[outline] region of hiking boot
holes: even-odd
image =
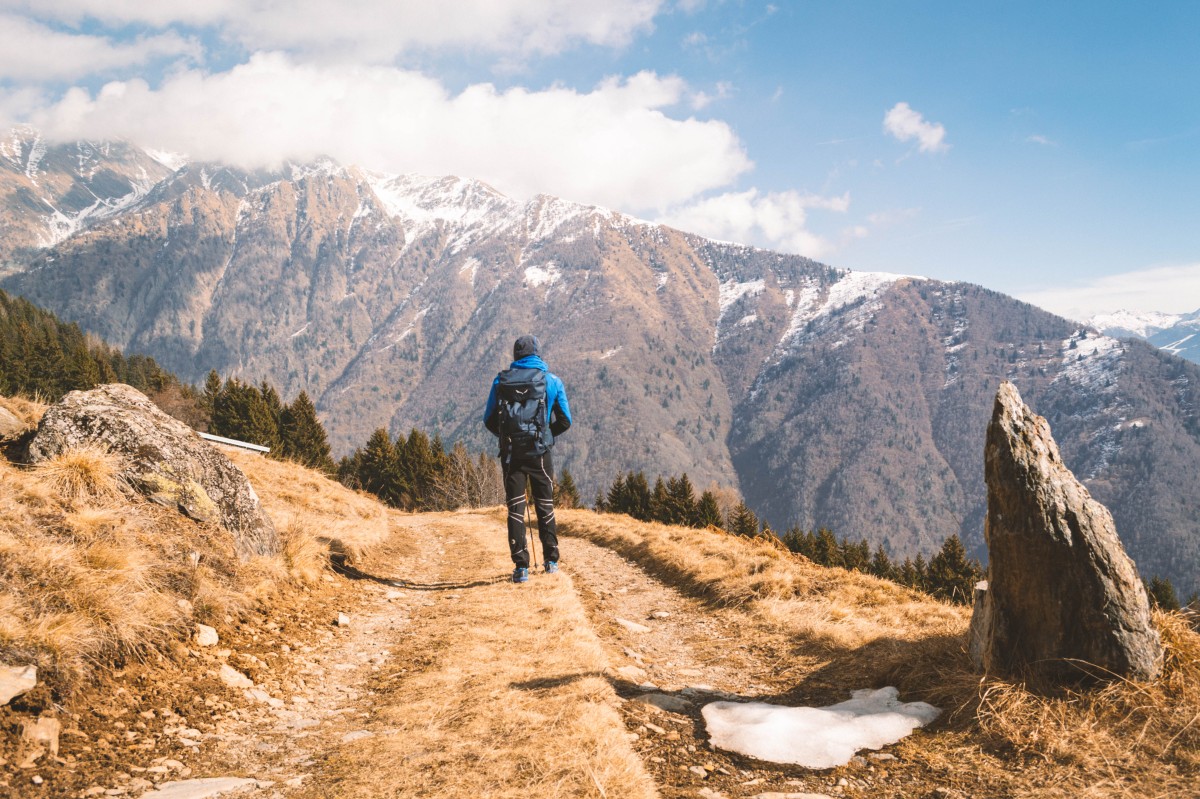
[[[556,561],[547,561],[545,564],[545,572],[549,574],[556,573],[558,570],[558,565]]]
[[[512,583],[524,583],[528,581],[529,577],[529,572],[528,568],[516,567],[513,572],[512,577]]]

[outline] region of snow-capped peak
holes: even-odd
[[[1171,327],[1183,319],[1181,315],[1156,312],[1137,312],[1121,310],[1111,313],[1098,314],[1087,321],[1089,325],[1110,336],[1148,338],[1156,333]]]

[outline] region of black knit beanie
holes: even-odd
[[[540,344],[537,338],[531,335],[525,335],[518,338],[514,344],[513,351],[514,360],[518,360],[531,355],[539,354]]]

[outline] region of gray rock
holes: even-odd
[[[158,409],[145,395],[124,384],[108,384],[92,390],[71,392],[46,412],[28,449],[31,462],[42,462],[74,447],[98,445],[125,458],[127,466],[121,475],[152,500],[177,509],[197,521],[219,524],[233,535],[240,558],[279,553],[278,535],[245,476],[228,458],[198,437],[189,427]]]
[[[34,665],[20,666],[11,666],[0,663],[0,706],[8,704],[12,699],[33,689],[37,684],[37,669]]]
[[[202,624],[197,624],[197,629],[195,639],[197,645],[203,647],[208,647],[216,645],[219,641],[219,637],[217,632],[213,627]]]
[[[7,409],[0,405],[0,441],[4,441],[14,439],[20,436],[27,428],[23,421]]]
[[[1090,672],[1146,679],[1161,671],[1162,647],[1158,633],[1151,625],[1148,598],[1132,560],[1125,554],[1109,511],[1095,500],[1064,464],[1047,422],[1027,408],[1013,384],[1004,382],[997,395],[985,449],[985,476],[988,493],[985,532],[989,555],[988,590],[977,593],[969,647],[978,669],[1003,676],[1038,674],[1054,679],[1078,678],[1082,667]]]
[[[694,704],[683,697],[660,693],[646,693],[635,698],[635,701],[642,702],[667,711],[678,713],[686,713]]]

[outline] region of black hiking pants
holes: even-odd
[[[511,558],[516,567],[529,569],[530,557],[527,546],[525,521],[526,507],[526,488],[527,480],[532,489],[544,562],[558,561],[559,557],[553,498],[553,467],[550,453],[541,456],[533,455],[525,456],[507,455],[502,458],[502,467],[508,512],[507,527]]]

